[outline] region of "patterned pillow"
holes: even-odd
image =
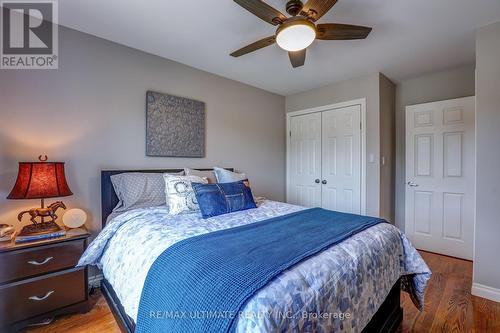
[[[232,212],[256,208],[256,205],[250,188],[247,181],[239,181],[237,182],[227,183],[207,184],[193,183],[192,187],[195,193],[201,212],[203,218],[207,218]]]
[[[141,173],[136,172],[132,173],[122,173],[111,176],[111,181],[120,203],[113,209],[113,212],[122,212],[137,208],[150,207],[166,205],[165,194],[165,183],[162,173]],[[177,175],[182,175],[185,173],[181,172],[173,174]]]
[[[214,171],[217,181],[217,183],[225,183],[236,182],[242,180],[246,180],[247,178],[245,174],[243,173],[238,173],[227,170],[223,168],[218,167],[214,167]]]
[[[199,212],[199,207],[191,184],[192,182],[208,184],[207,179],[196,176],[179,176],[168,174],[164,174],[166,201],[169,207],[170,214],[174,215],[188,213]]]
[[[202,171],[188,168],[184,168],[184,171],[186,175],[191,175],[200,177],[204,178],[203,177],[207,178],[208,182],[211,183],[215,183],[217,182],[216,177],[214,171],[210,170],[211,171]]]

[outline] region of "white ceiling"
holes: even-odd
[[[329,13],[320,19],[319,23],[335,22],[371,26],[373,30],[368,39],[359,41],[316,41],[308,48],[306,63],[303,67],[292,69],[286,52],[274,45],[239,58],[230,57],[229,53],[247,44],[274,33],[275,27],[261,20],[229,0],[60,0],[59,5],[59,20],[60,24],[232,79],[283,95],[287,95],[332,83],[380,71],[396,81],[437,70],[473,63],[475,58],[474,29],[500,20],[500,0],[340,0]],[[268,3],[284,13],[286,0],[267,0]]]

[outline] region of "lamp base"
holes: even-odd
[[[18,236],[28,236],[41,235],[56,232],[62,230],[62,229],[59,225],[52,221],[47,221],[49,222],[46,222],[34,224],[24,226]]]

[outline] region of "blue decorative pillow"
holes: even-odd
[[[256,206],[248,181],[236,181],[238,182],[226,183],[208,184],[192,183],[192,187],[195,193],[197,201],[204,219],[215,216],[225,214],[232,212],[256,208]]]

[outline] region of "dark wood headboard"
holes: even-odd
[[[118,203],[118,198],[114,190],[110,177],[117,174],[138,172],[143,173],[174,173],[183,171],[185,169],[155,169],[151,170],[101,170],[101,201],[102,223],[102,227],[104,228],[106,224],[108,216],[110,215],[114,208]],[[205,171],[209,171],[214,169],[208,168],[200,168],[195,170]],[[234,171],[234,168],[224,168],[230,171]]]

